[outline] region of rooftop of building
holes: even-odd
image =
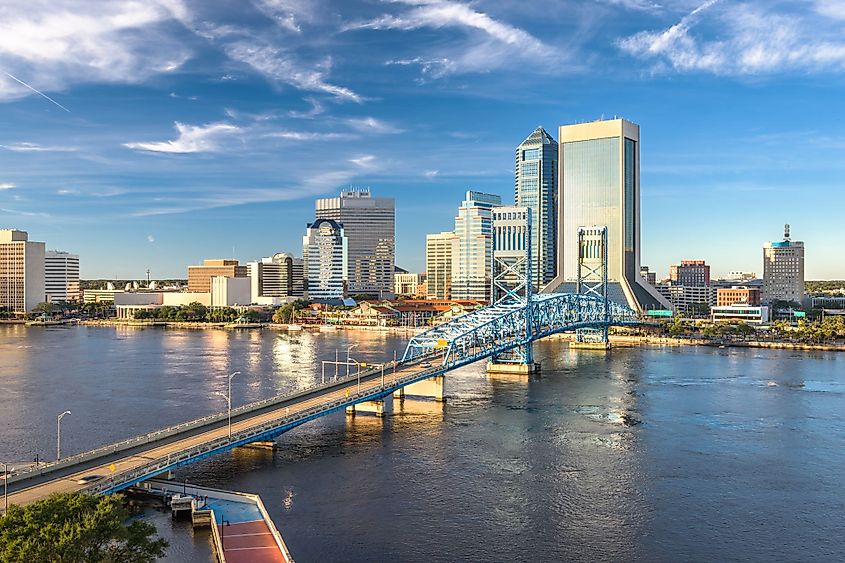
[[[519,148],[525,148],[526,146],[549,145],[558,145],[557,141],[541,126],[538,126],[519,146]]]

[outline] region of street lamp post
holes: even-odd
[[[230,441],[232,437],[231,411],[232,408],[231,403],[232,392],[231,385],[232,380],[235,376],[240,374],[242,372],[236,371],[228,376],[228,393],[227,397],[228,411],[228,436]]]
[[[356,347],[359,345],[357,344],[352,344],[347,347],[346,370],[346,376],[348,379],[349,375],[349,369],[350,353],[351,349]]]
[[[64,416],[72,414],[71,411],[65,411],[57,416],[57,461],[61,460],[61,421]]]

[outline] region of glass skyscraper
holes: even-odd
[[[670,304],[640,276],[640,172],[639,126],[622,119],[613,119],[563,126],[559,130],[559,202],[558,259],[560,266],[557,277],[549,286],[550,290],[570,290],[578,275],[578,228],[583,227],[606,226],[608,230],[608,265],[609,295],[611,299],[625,303],[637,311],[670,308]]]
[[[348,239],[348,295],[362,295],[373,296],[380,299],[393,297],[394,254],[395,250],[395,203],[393,198],[372,197],[368,189],[342,191],[340,197],[316,199],[316,218],[321,219],[331,219],[341,224]]]
[[[529,208],[531,212],[532,246],[532,273],[534,290],[539,291],[555,278],[557,270],[557,193],[558,143],[541,127],[539,127],[517,147],[515,163],[515,205]]]

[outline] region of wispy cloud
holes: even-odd
[[[392,30],[411,31],[425,28],[438,30],[446,28],[457,28],[477,35],[466,42],[452,42],[448,49],[434,56],[429,55],[392,60],[388,63],[401,65],[416,64],[421,66],[424,74],[437,77],[460,72],[484,72],[520,60],[530,59],[539,67],[557,57],[559,62],[566,57],[527,31],[474,9],[470,4],[449,0],[394,0],[391,4],[408,5],[408,9],[395,14],[387,14],[368,20],[349,23],[342,29],[346,31],[359,30]]]
[[[327,132],[303,131],[282,130],[280,131],[273,131],[262,135],[266,138],[277,138],[300,141],[318,141],[341,140],[351,140],[359,138],[359,136],[351,133]]]
[[[386,134],[393,134],[405,132],[404,130],[382,120],[372,117],[366,117],[362,118],[352,118],[346,119],[346,123],[355,130],[371,133]]]
[[[0,191],[9,190],[14,189],[17,185],[13,183],[0,183]]]
[[[364,168],[370,168],[374,167],[376,159],[375,155],[363,155],[355,158],[349,159],[349,161],[359,167]]]
[[[4,144],[0,144],[0,148],[10,151],[17,152],[76,152],[76,147],[43,145],[29,142],[18,142],[20,143]]]
[[[818,18],[818,13],[837,14],[841,5],[825,1],[815,2],[818,12],[782,9],[784,4],[763,2],[728,3],[717,0],[709,0],[701,4],[670,27],[658,32],[644,31],[618,41],[618,46],[627,53],[654,63],[652,68],[655,72],[676,71],[681,72],[700,71],[718,74],[756,74],[795,71],[817,71],[827,69],[845,70],[845,45],[841,25],[831,25],[831,18]]]
[[[179,136],[173,140],[158,142],[135,142],[123,143],[127,148],[152,152],[181,154],[207,152],[213,152],[221,149],[220,142],[222,138],[240,133],[242,128],[226,123],[214,123],[196,126],[175,122],[175,127]]]
[[[439,174],[439,170],[428,170],[423,173],[426,178],[433,179]]]
[[[6,208],[0,208],[0,212],[15,215],[27,217],[50,217],[49,213],[37,212],[32,212],[17,210]]]

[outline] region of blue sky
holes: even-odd
[[[518,0],[255,0],[238,2],[162,0],[135,1],[5,0],[0,8],[0,226],[28,230],[32,238],[81,255],[83,277],[141,278],[149,267],[153,277],[185,276],[185,267],[204,258],[235,256],[245,262],[280,251],[301,252],[301,236],[313,213],[313,200],[353,184],[397,199],[397,265],[416,271],[424,267],[424,233],[451,229],[456,208],[468,188],[490,191],[512,201],[514,148],[539,124],[556,136],[558,125],[619,115],[640,124],[642,140],[643,261],[661,274],[680,259],[705,258],[718,275],[732,270],[761,271],[762,243],[779,238],[784,222],[792,223],[793,238],[806,241],[808,279],[845,278],[845,132],[845,0],[546,0],[537,3]]]

